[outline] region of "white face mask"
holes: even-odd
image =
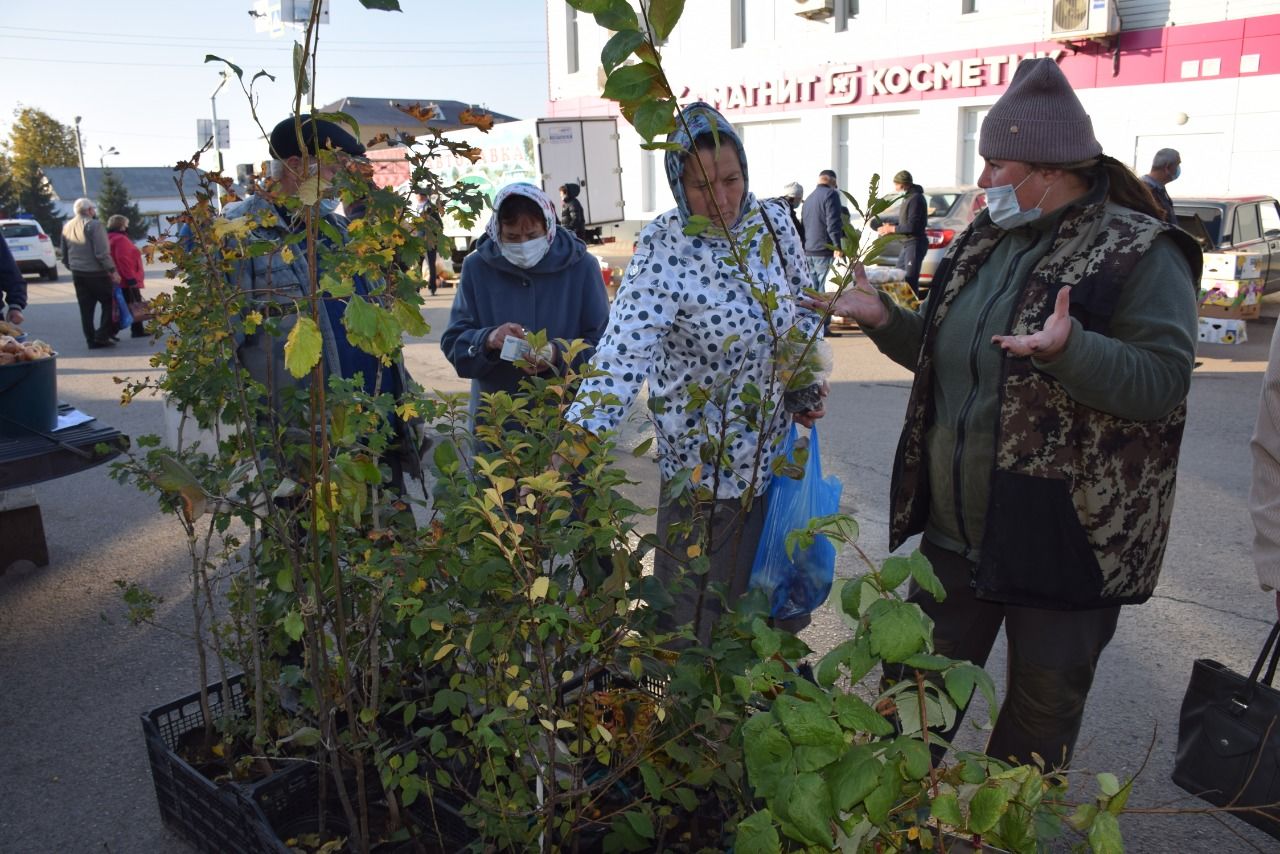
[[[521,243],[513,243],[499,242],[499,248],[503,257],[516,267],[527,269],[536,265],[547,253],[550,247],[550,238],[544,235]]]
[[[1007,184],[989,188],[986,192],[987,209],[991,219],[998,227],[1005,229],[1013,229],[1039,219],[1043,212],[1039,205],[1048,194],[1051,187],[1046,188],[1045,192],[1037,206],[1025,210],[1021,208],[1016,196],[1016,191],[1032,176],[1028,174],[1017,186]]]

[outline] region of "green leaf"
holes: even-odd
[[[791,743],[775,726],[771,715],[759,714],[751,717],[743,727],[743,743],[748,777],[758,796],[769,797],[776,793],[779,780],[785,776],[792,764],[793,750]]]
[[[1088,840],[1092,851],[1096,854],[1123,854],[1124,848],[1117,817],[1109,812],[1103,812],[1098,814],[1088,832]]]
[[[675,101],[668,99],[653,99],[642,102],[636,109],[632,123],[638,133],[646,140],[651,140],[658,136],[669,134],[675,130]]]
[[[841,586],[839,592],[840,607],[843,612],[856,620],[861,616],[861,596],[863,586],[861,576],[840,582]]]
[[[827,773],[833,806],[839,812],[847,812],[863,801],[876,785],[881,765],[867,746],[858,746],[846,752],[840,759]]]
[[[1104,772],[1097,775],[1097,781],[1101,792],[1108,797],[1113,796],[1120,791],[1120,784],[1117,777],[1113,773]]]
[[[607,73],[611,72],[631,55],[634,49],[645,42],[644,34],[636,29],[627,29],[615,33],[605,45],[601,53],[601,62]]]
[[[762,809],[738,823],[736,836],[733,843],[733,850],[739,854],[780,854],[782,849],[773,814],[767,809]]]
[[[880,573],[884,591],[894,590],[911,575],[911,569],[909,559],[892,555],[884,561]]]
[[[648,453],[654,442],[655,438],[656,437],[650,436],[637,445],[635,449],[632,452],[633,456],[638,457],[643,457]]]
[[[822,777],[813,773],[806,773],[786,781],[782,787],[779,796],[771,806],[785,810],[784,818],[799,835],[798,841],[811,845],[823,846],[824,850],[829,850],[833,844],[832,821],[833,813],[830,792]]]
[[[945,601],[945,591],[933,570],[929,560],[917,549],[908,557],[911,577],[919,587],[929,593],[936,601],[941,602]]]
[[[304,747],[312,747],[320,742],[322,736],[320,731],[314,727],[304,726],[288,736],[279,740],[277,744],[282,745],[288,743],[292,743]]]
[[[967,707],[978,679],[978,674],[973,671],[980,669],[969,663],[962,663],[947,670],[944,676],[944,682],[947,693],[959,708]]]
[[[934,654],[920,653],[910,657],[903,662],[906,666],[920,670],[939,671],[951,666],[955,663],[952,659]]]
[[[384,11],[401,11],[398,0],[359,0],[362,6],[368,9]]]
[[[996,825],[1007,807],[1009,800],[1009,793],[999,786],[995,785],[985,785],[974,795],[970,802],[970,812],[969,829],[975,833],[984,834]]]
[[[653,839],[655,835],[654,827],[650,818],[645,812],[637,810],[625,812],[624,816],[627,822],[635,833],[642,838],[647,839]]]
[[[911,738],[903,737],[896,740],[895,743],[902,758],[902,771],[905,778],[909,780],[921,780],[928,775],[932,766],[930,751],[924,742]]]
[[[310,83],[306,65],[308,56],[301,43],[295,42],[293,46],[293,68],[296,90],[302,94],[310,92]]]
[[[829,689],[840,676],[840,666],[847,657],[852,654],[855,644],[855,640],[845,640],[821,658],[815,673],[819,685]]]
[[[891,722],[860,698],[849,693],[835,697],[834,708],[839,725],[856,732],[882,736],[891,734],[894,728]]]
[[[594,14],[608,8],[613,0],[567,0],[568,5],[581,12],[588,14]]]
[[[932,800],[930,813],[932,818],[942,824],[959,829],[964,828],[964,820],[960,809],[957,795],[953,792],[946,792],[940,794]]]
[[[639,772],[644,783],[646,792],[650,798],[656,799],[660,798],[663,790],[662,784],[660,779],[652,764],[647,761],[639,765]]]
[[[1070,825],[1076,830],[1083,833],[1092,826],[1099,813],[1098,807],[1093,804],[1081,804],[1067,820]]]
[[[283,628],[287,635],[295,642],[301,639],[304,632],[304,623],[301,614],[295,609],[288,612],[283,620]]]
[[[292,571],[287,567],[280,569],[276,574],[275,579],[277,588],[283,592],[294,592]]]
[[[412,337],[422,337],[430,333],[430,328],[418,307],[405,301],[397,300],[392,305],[391,313],[403,331]]]
[[[431,620],[430,616],[427,612],[423,611],[416,614],[412,619],[410,623],[410,630],[415,638],[420,638],[429,631]]]
[[[611,0],[604,8],[594,13],[596,22],[605,29],[616,32],[627,29],[638,29],[639,21],[635,12],[626,0]]]
[[[882,825],[886,822],[889,811],[898,800],[898,786],[896,770],[887,764],[880,768],[875,787],[868,794],[864,799],[864,804],[868,817],[874,824]]]
[[[308,316],[300,315],[295,325],[290,331],[284,349],[286,368],[294,378],[303,378],[319,363],[322,343],[320,332],[315,322]]]
[[[922,650],[928,633],[923,612],[915,605],[902,601],[881,599],[872,604],[867,613],[871,638],[871,651],[887,662],[900,662]]]
[[[243,75],[242,69],[237,65],[221,57],[211,54],[207,54],[204,59],[204,63],[215,62],[220,62],[227,66],[238,78],[242,79]]]
[[[845,746],[844,734],[839,726],[818,704],[787,695],[776,698],[773,708],[773,713],[782,725],[784,731],[794,745],[819,746],[841,748]]]
[[[635,64],[617,68],[609,76],[602,94],[604,98],[624,102],[636,101],[648,94],[658,75],[658,70],[649,64]]]
[[[649,25],[656,41],[660,42],[665,40],[670,34],[681,17],[684,6],[684,0],[649,0],[647,17]]]
[[[1107,803],[1106,810],[1107,812],[1117,816],[1122,812],[1133,790],[1134,780],[1130,778],[1123,786],[1118,793],[1110,798]]]

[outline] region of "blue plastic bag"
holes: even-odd
[[[134,321],[121,287],[113,287],[114,297],[118,313],[118,317],[117,330],[122,330],[131,326]]]
[[[768,504],[762,535],[754,561],[749,582],[749,587],[764,589],[771,603],[770,615],[776,619],[789,619],[810,613],[825,602],[833,583],[836,548],[825,536],[819,535],[808,548],[797,548],[794,554],[787,555],[786,540],[791,531],[807,527],[811,519],[837,513],[843,484],[834,476],[823,479],[819,448],[817,425],[811,429],[808,459],[801,480],[775,475],[767,492]],[[792,462],[798,430],[793,422],[782,451]]]

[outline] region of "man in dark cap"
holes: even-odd
[[[296,416],[288,412],[289,389],[306,388],[311,377],[294,378],[285,365],[285,344],[322,275],[327,251],[347,242],[348,218],[337,213],[332,183],[342,170],[365,168],[364,147],[349,131],[331,121],[304,116],[287,118],[275,126],[269,137],[275,186],[224,208],[224,219],[244,221],[242,245],[265,241],[278,247],[271,252],[236,259],[232,266],[232,276],[249,298],[243,310],[273,320],[238,335],[237,357],[252,377],[266,387],[272,408],[286,425],[295,425]],[[389,367],[351,342],[342,320],[350,300],[368,299],[379,283],[359,274],[350,276],[351,296],[323,298],[316,322],[321,336],[321,365],[324,377],[361,378],[365,392],[400,396],[409,381],[398,355]],[[404,471],[419,475],[414,453],[382,455],[392,472],[391,486],[402,489]],[[325,224],[311,233],[317,235],[317,270],[311,270],[306,236],[308,209]],[[405,428],[396,418],[393,424],[404,440]]]
[[[921,293],[918,283],[923,260],[928,248],[926,229],[927,225],[927,210],[922,187],[914,182],[911,173],[901,169],[893,178],[895,188],[898,193],[904,194],[897,225],[886,223],[878,228],[880,234],[904,234],[897,265],[906,272],[906,280],[918,297]]]

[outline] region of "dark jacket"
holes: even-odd
[[[559,218],[559,224],[565,229],[572,233],[585,243],[587,238],[584,209],[578,198],[580,191],[579,185],[575,183],[564,184],[566,196],[562,205]]]
[[[803,205],[801,218],[804,230],[804,250],[806,255],[828,257],[833,257],[833,251],[828,245],[840,246],[843,235],[843,207],[838,190],[828,185],[819,184],[808,196]]]
[[[545,332],[548,339],[585,340],[595,348],[605,330],[610,311],[598,261],[586,251],[585,245],[563,229],[557,229],[548,253],[532,268],[522,269],[505,260],[496,242],[485,234],[464,263],[448,325],[441,339],[441,348],[460,376],[472,379],[472,412],[478,404],[480,394],[498,391],[516,392],[525,375],[514,363],[502,360],[498,351],[486,349],[485,342],[492,330],[503,323],[517,322],[531,332]],[[590,358],[595,349],[588,349],[579,361]]]
[[[3,301],[10,308],[15,308],[21,311],[25,310],[27,303],[27,287],[25,279],[17,265],[6,242],[0,237],[0,293],[4,297]]]
[[[1142,175],[1141,180],[1146,185],[1157,204],[1162,209],[1165,221],[1173,225],[1177,225],[1176,213],[1171,199],[1165,186],[1148,175]]]
[[[927,216],[927,207],[923,193],[923,188],[917,184],[912,184],[907,189],[902,205],[902,210],[896,229],[896,233],[906,235],[911,239],[926,240]]]
[[[803,245],[805,234],[804,224],[796,213],[796,209],[792,207],[787,197],[774,197],[771,201],[783,206],[787,212],[789,217],[794,225]]]

